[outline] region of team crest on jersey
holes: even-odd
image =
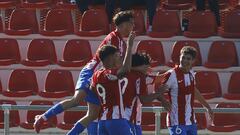
[[[106,75],[108,79],[114,81],[112,80],[117,80],[119,78],[115,75],[111,74],[106,74]]]

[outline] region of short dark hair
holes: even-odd
[[[116,14],[113,18],[113,21],[116,26],[118,26],[124,22],[126,22],[131,21],[129,20],[133,18],[133,15],[131,11],[120,11],[120,12]]]
[[[110,55],[112,55],[118,51],[118,50],[115,46],[111,45],[103,45],[98,51],[98,55],[101,61],[103,61]]]
[[[135,67],[145,65],[150,65],[150,58],[147,54],[139,53],[140,52],[133,54],[132,57],[132,67]]]
[[[180,54],[187,54],[191,55],[193,59],[195,59],[197,54],[197,52],[196,48],[195,48],[191,46],[185,46],[181,49]]]

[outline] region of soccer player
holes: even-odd
[[[95,71],[101,67],[101,63],[100,59],[98,55],[95,55],[92,60],[91,60],[84,66],[79,75],[79,77],[75,88],[76,90],[74,95],[72,98],[64,100],[60,102],[52,107],[47,111],[44,114],[36,116],[35,119],[34,127],[37,133],[39,133],[43,122],[48,120],[50,118],[68,109],[79,105],[80,102],[84,100],[87,102],[88,106],[88,111],[86,115],[76,123],[72,129],[68,134],[71,135],[80,134],[90,123],[90,127],[88,129],[88,134],[95,135],[97,130],[97,122],[89,123],[96,119],[97,119],[99,112],[99,101],[95,94],[90,90],[89,89],[92,76],[94,72]],[[99,48],[107,44],[112,45],[119,49],[120,56],[123,57],[125,53],[126,49],[126,44],[122,37],[127,37],[132,30],[134,26],[133,17],[132,13],[129,11],[123,11],[121,12],[120,12],[114,16],[113,21],[114,22],[116,26],[116,30],[107,35],[106,37],[100,45]]]
[[[162,100],[166,100],[162,97],[162,93],[163,93],[168,89],[166,85],[163,85],[157,89],[156,93],[154,93],[148,94],[147,87],[147,85],[155,83],[154,82],[155,77],[153,76],[149,76],[147,73],[150,67],[150,59],[147,54],[136,53],[132,55],[132,66],[131,70],[123,80],[125,79],[125,82],[128,82],[126,89],[123,94],[124,98],[125,114],[127,120],[129,120],[132,129],[135,133],[135,135],[142,135],[141,123],[142,111],[142,103],[152,102],[153,100],[158,98]]]
[[[95,72],[93,76],[91,87],[97,94],[100,100],[101,104],[101,110],[99,123],[98,127],[99,131],[99,135],[131,135],[133,134],[129,125],[128,121],[124,118],[125,114],[124,109],[122,92],[124,88],[126,88],[127,83],[122,84],[120,79],[130,70],[131,66],[131,53],[133,45],[133,41],[135,37],[135,33],[133,31],[129,36],[127,44],[127,48],[123,63],[121,59],[120,54],[117,48],[113,46],[103,46],[98,52],[100,58],[103,64],[103,68]]]
[[[186,46],[181,49],[180,56],[180,65],[176,66],[175,68],[171,69],[162,75],[162,79],[159,79],[158,81],[168,85],[169,89],[168,93],[169,93],[170,100],[171,104],[171,111],[168,112],[167,121],[167,123],[170,135],[197,135],[197,127],[194,113],[193,109],[194,103],[194,99],[197,99],[202,105],[206,107],[208,112],[211,119],[213,118],[213,113],[209,105],[200,93],[198,89],[196,88],[195,83],[195,78],[194,73],[192,69],[192,66],[195,60],[197,52],[195,48],[188,46]]]

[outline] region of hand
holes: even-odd
[[[135,31],[131,31],[128,37],[127,44],[127,45],[132,47],[133,46],[133,42],[136,36],[136,35]]]
[[[170,102],[165,99],[162,99],[161,102],[162,106],[169,112],[170,112],[172,107]]]
[[[155,92],[158,93],[162,94],[168,90],[169,89],[168,85],[164,84],[162,86],[161,84]]]
[[[211,108],[207,108],[208,113],[209,115],[209,119],[210,117],[211,123],[212,123],[214,119],[214,115],[212,109]]]
[[[42,126],[44,122],[44,120],[42,116],[43,115],[36,115],[35,117],[35,121],[33,126],[36,132],[39,133]]]

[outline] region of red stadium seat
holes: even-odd
[[[13,64],[19,63],[21,58],[20,59],[20,54],[18,44],[16,39],[2,38],[0,38],[0,64],[1,66]]]
[[[57,59],[56,57],[55,47],[53,41],[49,39],[33,39],[29,45],[28,48],[27,55],[27,59],[23,61],[22,62],[23,65],[30,66],[45,66],[47,65],[56,63]]]
[[[34,71],[29,69],[17,69],[13,70],[10,76],[8,83],[8,88],[2,92],[4,96],[11,97],[25,97],[33,95],[37,93],[38,91],[38,86],[36,76]]]
[[[192,8],[193,4],[193,1],[191,0],[167,0],[167,1],[163,3],[163,8],[167,9],[168,10],[187,10],[191,8]]]
[[[29,9],[17,9],[13,10],[10,16],[9,25],[7,29],[5,31],[6,34],[11,35],[26,35],[36,33],[38,33],[38,24],[36,16],[36,14],[35,10]]]
[[[89,40],[77,39],[71,39],[73,40],[68,40],[64,48],[63,57],[64,58],[57,63],[60,65],[66,67],[79,67],[84,66],[90,59],[91,61],[92,56],[91,47],[88,41]]]
[[[197,72],[195,76],[196,80],[196,86],[199,90],[203,96],[204,98],[209,99],[217,97],[220,97],[222,95],[222,91],[219,78],[217,73],[212,71],[201,71]],[[210,82],[212,83],[209,83]]]
[[[0,8],[4,8],[7,9],[5,8],[15,7],[19,2],[19,0],[0,0]]]
[[[47,36],[61,36],[69,34],[72,34],[74,29],[73,22],[70,10],[62,9],[53,9],[49,11],[48,12],[45,19],[44,27],[40,34]]]
[[[240,38],[240,26],[239,28],[240,20],[240,11],[239,9],[235,9],[237,10],[230,11],[224,19],[224,23],[222,27],[219,31],[219,35],[226,38]]]
[[[21,6],[25,8],[47,8],[51,5],[51,1],[49,0],[22,0]]]
[[[135,31],[137,35],[141,35],[145,34],[146,30],[145,29],[145,25],[144,18],[143,14],[141,10],[136,10],[133,12],[134,20],[134,31]]]
[[[19,116],[19,112],[17,111],[10,111],[9,122],[9,127],[15,127],[19,126],[20,120]],[[0,112],[0,129],[4,129],[4,113],[1,109]],[[5,104],[17,105],[16,104],[16,102],[14,101],[4,100],[0,100],[0,105]]]
[[[204,113],[195,113],[196,118],[197,122],[197,128],[200,129],[206,129],[207,127],[207,122],[206,117]],[[203,106],[199,103],[194,103],[194,107],[199,108],[203,108]]]
[[[191,38],[206,38],[210,36],[216,35],[216,30],[217,26],[216,24],[215,17],[212,12],[208,11],[195,11],[197,12],[193,12],[191,16],[189,17],[189,21],[188,30],[184,32],[184,36]],[[205,21],[202,21],[203,20]]]
[[[70,96],[73,95],[74,91],[74,84],[72,75],[70,71],[64,70],[52,70],[50,71],[49,71],[46,77],[45,82],[45,88],[44,90],[39,92],[39,95],[43,97],[50,98],[61,98],[66,96]]]
[[[240,119],[239,114],[229,113],[215,113],[214,116],[213,125],[210,125],[208,128],[208,130],[216,132],[232,132],[236,130],[240,130]],[[240,104],[236,103],[220,103],[215,107],[218,108],[240,108]]]
[[[224,94],[224,98],[226,99],[233,100],[240,100],[240,82],[239,84],[240,76],[240,72],[233,72],[231,76],[230,81],[228,87],[228,93]]]
[[[161,65],[165,64],[165,58],[163,49],[162,44],[160,41],[154,40],[143,40],[139,42],[137,46],[137,52],[140,52],[145,53],[150,55],[151,59],[151,63],[150,63],[152,67],[160,66]]]
[[[109,30],[109,26],[108,19],[106,12],[104,10],[100,10],[96,9],[97,10],[89,10],[85,11],[83,15],[82,14],[82,18],[79,29],[76,33],[77,35],[82,36],[89,36],[87,37],[95,36],[99,36],[108,34]]]
[[[44,113],[46,111],[28,111],[27,114],[27,120],[21,123],[20,122],[20,127],[24,128],[25,129],[33,129],[33,125],[35,120],[35,116],[38,115],[40,115]],[[41,127],[41,129],[44,129],[54,127],[57,125],[57,119],[55,115],[54,117],[50,118],[46,123],[45,121]],[[52,106],[53,104],[53,103],[49,101],[45,101],[35,100],[37,101],[33,101],[29,104],[32,105],[42,105],[40,106],[48,105]]]
[[[233,41],[214,41],[211,46],[208,55],[208,59],[204,66],[208,68],[227,68],[233,66],[238,66],[238,58],[236,49],[235,45]]]
[[[166,11],[160,10],[158,10],[155,15],[153,19],[152,31],[148,33],[148,36],[156,38],[168,38],[170,37],[179,35],[181,31],[180,25],[180,21],[178,16],[177,11],[170,11],[164,10]]]
[[[180,50],[185,46],[191,46],[197,49],[198,53],[197,52],[196,60],[194,64],[194,66],[200,66],[202,62],[202,60],[199,46],[197,42],[195,41],[190,40],[186,40],[184,41],[176,41],[173,46],[172,50],[171,59],[167,64],[168,66],[173,67],[177,64],[179,64],[179,62]]]
[[[59,128],[65,130],[70,130],[78,120],[80,120],[84,115],[85,117],[86,112],[82,111],[68,111],[64,112],[63,122],[60,123],[56,126]],[[87,105],[81,104],[81,106],[85,106]]]

